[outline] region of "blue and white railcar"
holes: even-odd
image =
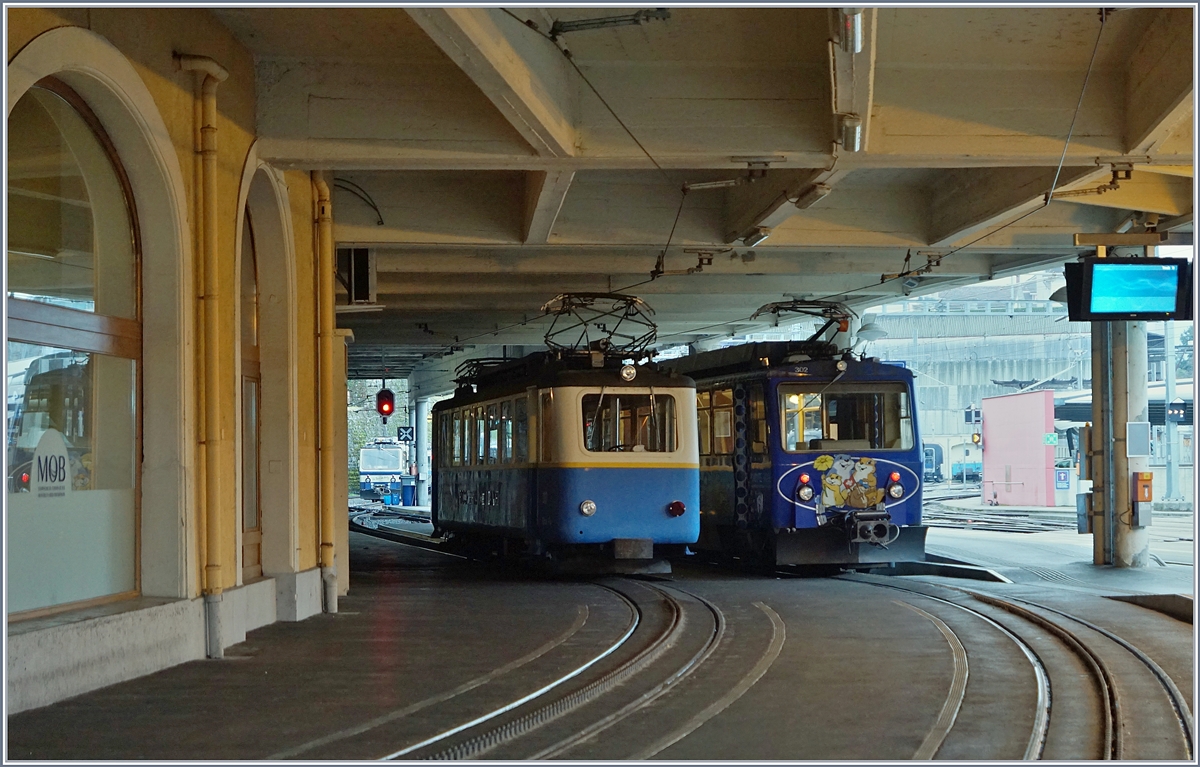
[[[383,437],[365,445],[359,451],[359,471],[360,497],[366,500],[380,500],[387,504],[398,505],[402,503],[403,487],[407,484],[411,484],[412,478],[406,474],[408,446],[397,441]]]
[[[503,543],[504,550],[563,557],[585,552],[604,553],[617,558],[642,559],[696,542],[699,532],[698,466],[694,385],[690,379],[591,355],[547,352],[476,368],[452,398],[434,406],[433,523],[438,530],[464,537]]]
[[[696,380],[701,483],[702,533],[699,546],[774,564],[858,565],[923,560],[926,528],[922,526],[923,459],[911,372],[901,367],[842,355],[830,344],[809,341],[748,344],[678,359],[666,364]]]

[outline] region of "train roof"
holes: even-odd
[[[814,361],[833,367],[835,360],[845,359],[849,363],[848,378],[852,380],[865,372],[868,378],[877,378],[872,372],[885,365],[876,359],[860,360],[839,354],[838,348],[833,343],[814,341],[781,341],[743,344],[662,362],[661,366],[699,381],[720,378],[751,376],[763,376],[803,362]],[[895,378],[911,378],[911,372],[894,365],[887,365],[884,372]]]
[[[607,388],[694,387],[693,379],[677,372],[661,370],[658,364],[633,365],[637,372],[633,380],[625,381],[619,373],[624,365],[621,359],[603,354],[594,355],[588,352],[547,352],[534,353],[515,360],[475,360],[462,367],[454,397],[435,405],[435,410],[454,407],[525,391],[529,387],[545,388],[571,386],[603,386]]]

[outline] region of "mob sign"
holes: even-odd
[[[30,491],[35,498],[42,499],[64,498],[71,491],[70,461],[65,440],[60,432],[54,429],[48,429],[39,440],[31,464]]]

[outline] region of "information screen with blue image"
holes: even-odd
[[[1090,309],[1091,313],[1112,314],[1151,313],[1170,313],[1175,311],[1178,287],[1179,271],[1177,264],[1112,264],[1096,263],[1093,267],[1091,282]]]

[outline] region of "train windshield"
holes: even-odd
[[[909,395],[905,386],[899,383],[849,384],[824,387],[818,384],[780,386],[780,409],[783,416],[783,446],[786,451],[871,449],[880,450],[906,450],[914,447],[913,424]]]
[[[403,468],[403,456],[399,447],[384,448],[376,447],[369,447],[361,449],[359,467],[360,471],[381,472],[400,472]]]
[[[677,430],[675,400],[672,395],[659,393],[633,394],[618,389],[583,395],[582,414],[586,448],[592,452],[674,452],[677,448]]]

